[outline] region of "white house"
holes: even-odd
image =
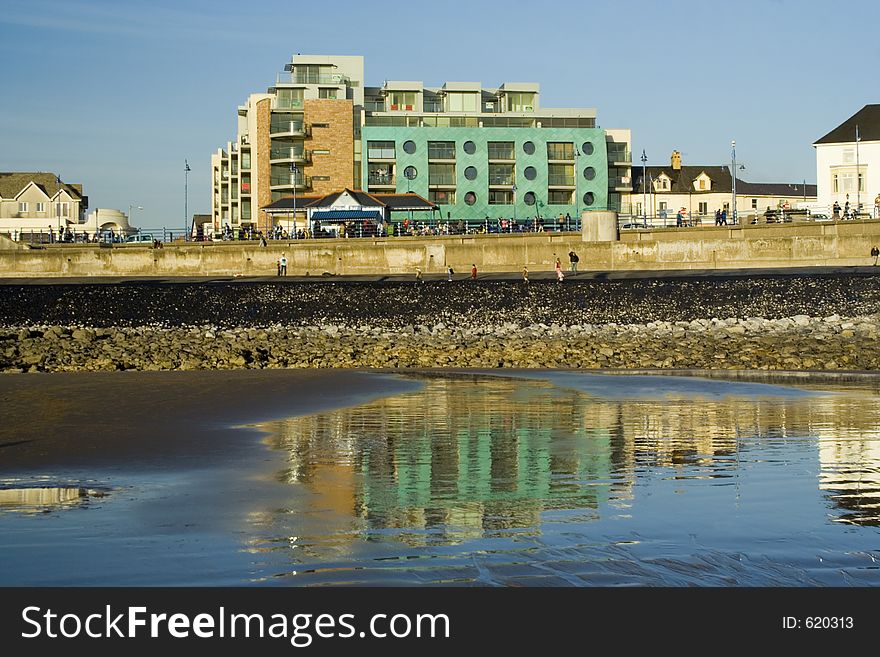
[[[876,217],[875,200],[880,194],[880,104],[871,104],[865,106],[855,114],[815,142],[818,191],[817,204],[829,211],[836,201],[843,208],[848,200],[853,210],[860,203],[863,211]]]

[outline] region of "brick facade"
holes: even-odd
[[[355,186],[353,178],[354,141],[353,134],[353,104],[351,100],[321,99],[305,99],[304,104],[304,120],[311,130],[311,135],[306,141],[306,148],[312,152],[312,163],[305,167],[305,174],[312,178],[311,194],[319,196]],[[326,149],[329,153],[314,153]],[[320,180],[326,176],[330,180]],[[327,123],[327,127],[320,126]]]
[[[256,164],[255,174],[252,178],[252,187],[256,186],[256,203],[252,205],[252,215],[256,220],[258,230],[268,231],[271,221],[268,215],[261,209],[272,202],[270,183],[271,176],[270,155],[271,144],[270,135],[271,99],[264,99],[257,102],[257,134],[255,144],[256,153],[254,160]]]

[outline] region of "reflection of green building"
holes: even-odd
[[[582,210],[600,210],[619,207],[619,192],[630,189],[630,131],[597,129],[595,109],[546,109],[539,106],[539,85],[530,83],[505,83],[496,89],[484,89],[480,83],[448,82],[438,88],[425,88],[421,82],[387,81],[379,88],[365,87],[364,96],[365,109],[360,142],[361,186],[371,192],[416,192],[440,206],[443,218],[478,220],[504,218],[556,217],[568,214],[574,217]]]

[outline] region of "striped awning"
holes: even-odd
[[[374,211],[340,210],[329,210],[325,211],[314,211],[311,216],[312,220],[327,222],[332,222],[359,221],[364,222],[368,221],[379,222],[383,221],[381,213]]]

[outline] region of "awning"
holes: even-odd
[[[332,223],[350,221],[360,221],[362,222],[371,221],[379,223],[383,221],[382,215],[376,211],[371,211],[367,212],[354,210],[330,210],[328,211],[316,211],[312,213],[311,218],[313,220]]]

